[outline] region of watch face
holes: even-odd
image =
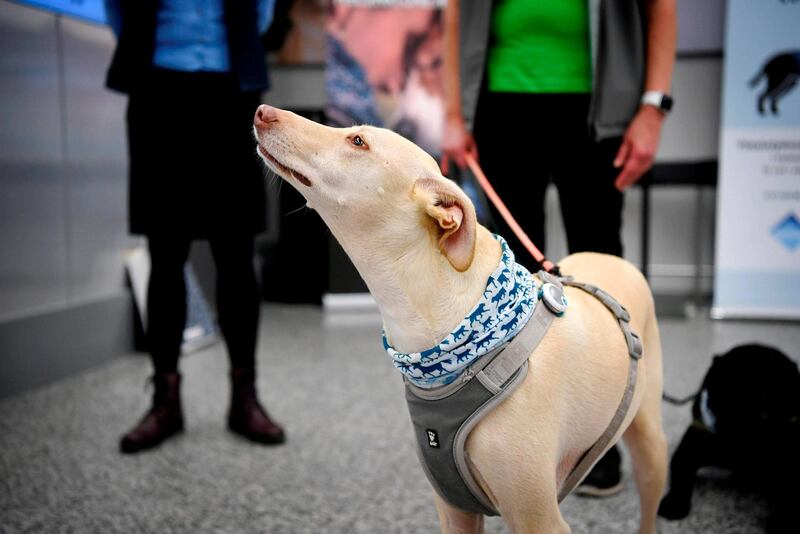
[[[668,95],[663,95],[660,106],[660,108],[667,112],[671,110],[673,106],[673,98]]]

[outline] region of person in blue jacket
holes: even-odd
[[[208,239],[217,269],[216,297],[219,323],[228,349],[231,366],[231,402],[227,423],[231,430],[255,442],[274,444],[284,442],[284,430],[270,418],[257,399],[255,357],[260,300],[253,263],[255,235],[265,230],[265,185],[252,134],[252,118],[263,91],[269,88],[268,73],[260,38],[270,24],[275,0],[106,0],[107,18],[119,40],[107,76],[107,87],[128,94],[127,124],[130,164],[129,189],[129,226],[131,233],[147,236],[151,266],[147,300],[147,342],[154,368],[152,405],[141,421],[121,438],[120,447],[123,453],[133,453],[154,447],[183,429],[178,361],[186,319],[186,293],[184,270],[192,239]]]

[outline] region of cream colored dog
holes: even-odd
[[[462,190],[441,175],[435,160],[409,141],[388,130],[364,126],[340,129],[323,126],[289,112],[263,105],[258,108],[254,121],[259,153],[271,169],[294,186],[325,221],[363,277],[380,308],[388,339],[401,352],[414,352],[434,346],[456,326],[481,297],[488,277],[499,263],[501,246],[476,220],[474,208]],[[629,358],[623,335],[613,315],[597,300],[579,289],[567,287],[569,310],[557,319],[529,361],[529,371],[522,385],[472,431],[466,445],[472,473],[513,532],[570,532],[557,504],[557,494],[561,484],[584,452],[590,448],[607,427],[625,390]],[[632,265],[616,257],[590,253],[571,255],[559,263],[564,273],[607,290],[630,311],[632,328],[641,336],[644,346],[633,403],[620,432],[631,452],[641,501],[641,533],[654,533],[657,508],[666,476],[666,444],[661,421],[662,370],[660,341],[651,294],[645,280]],[[443,532],[482,532],[483,516],[459,511],[436,496],[436,504]]]

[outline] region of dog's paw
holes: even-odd
[[[682,519],[688,516],[691,508],[691,503],[689,499],[680,498],[669,492],[661,501],[658,511],[658,515],[669,520],[675,520]]]

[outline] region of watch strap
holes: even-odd
[[[651,105],[664,112],[670,111],[672,104],[672,98],[668,95],[660,91],[645,91],[641,98],[640,103],[644,105]]]

